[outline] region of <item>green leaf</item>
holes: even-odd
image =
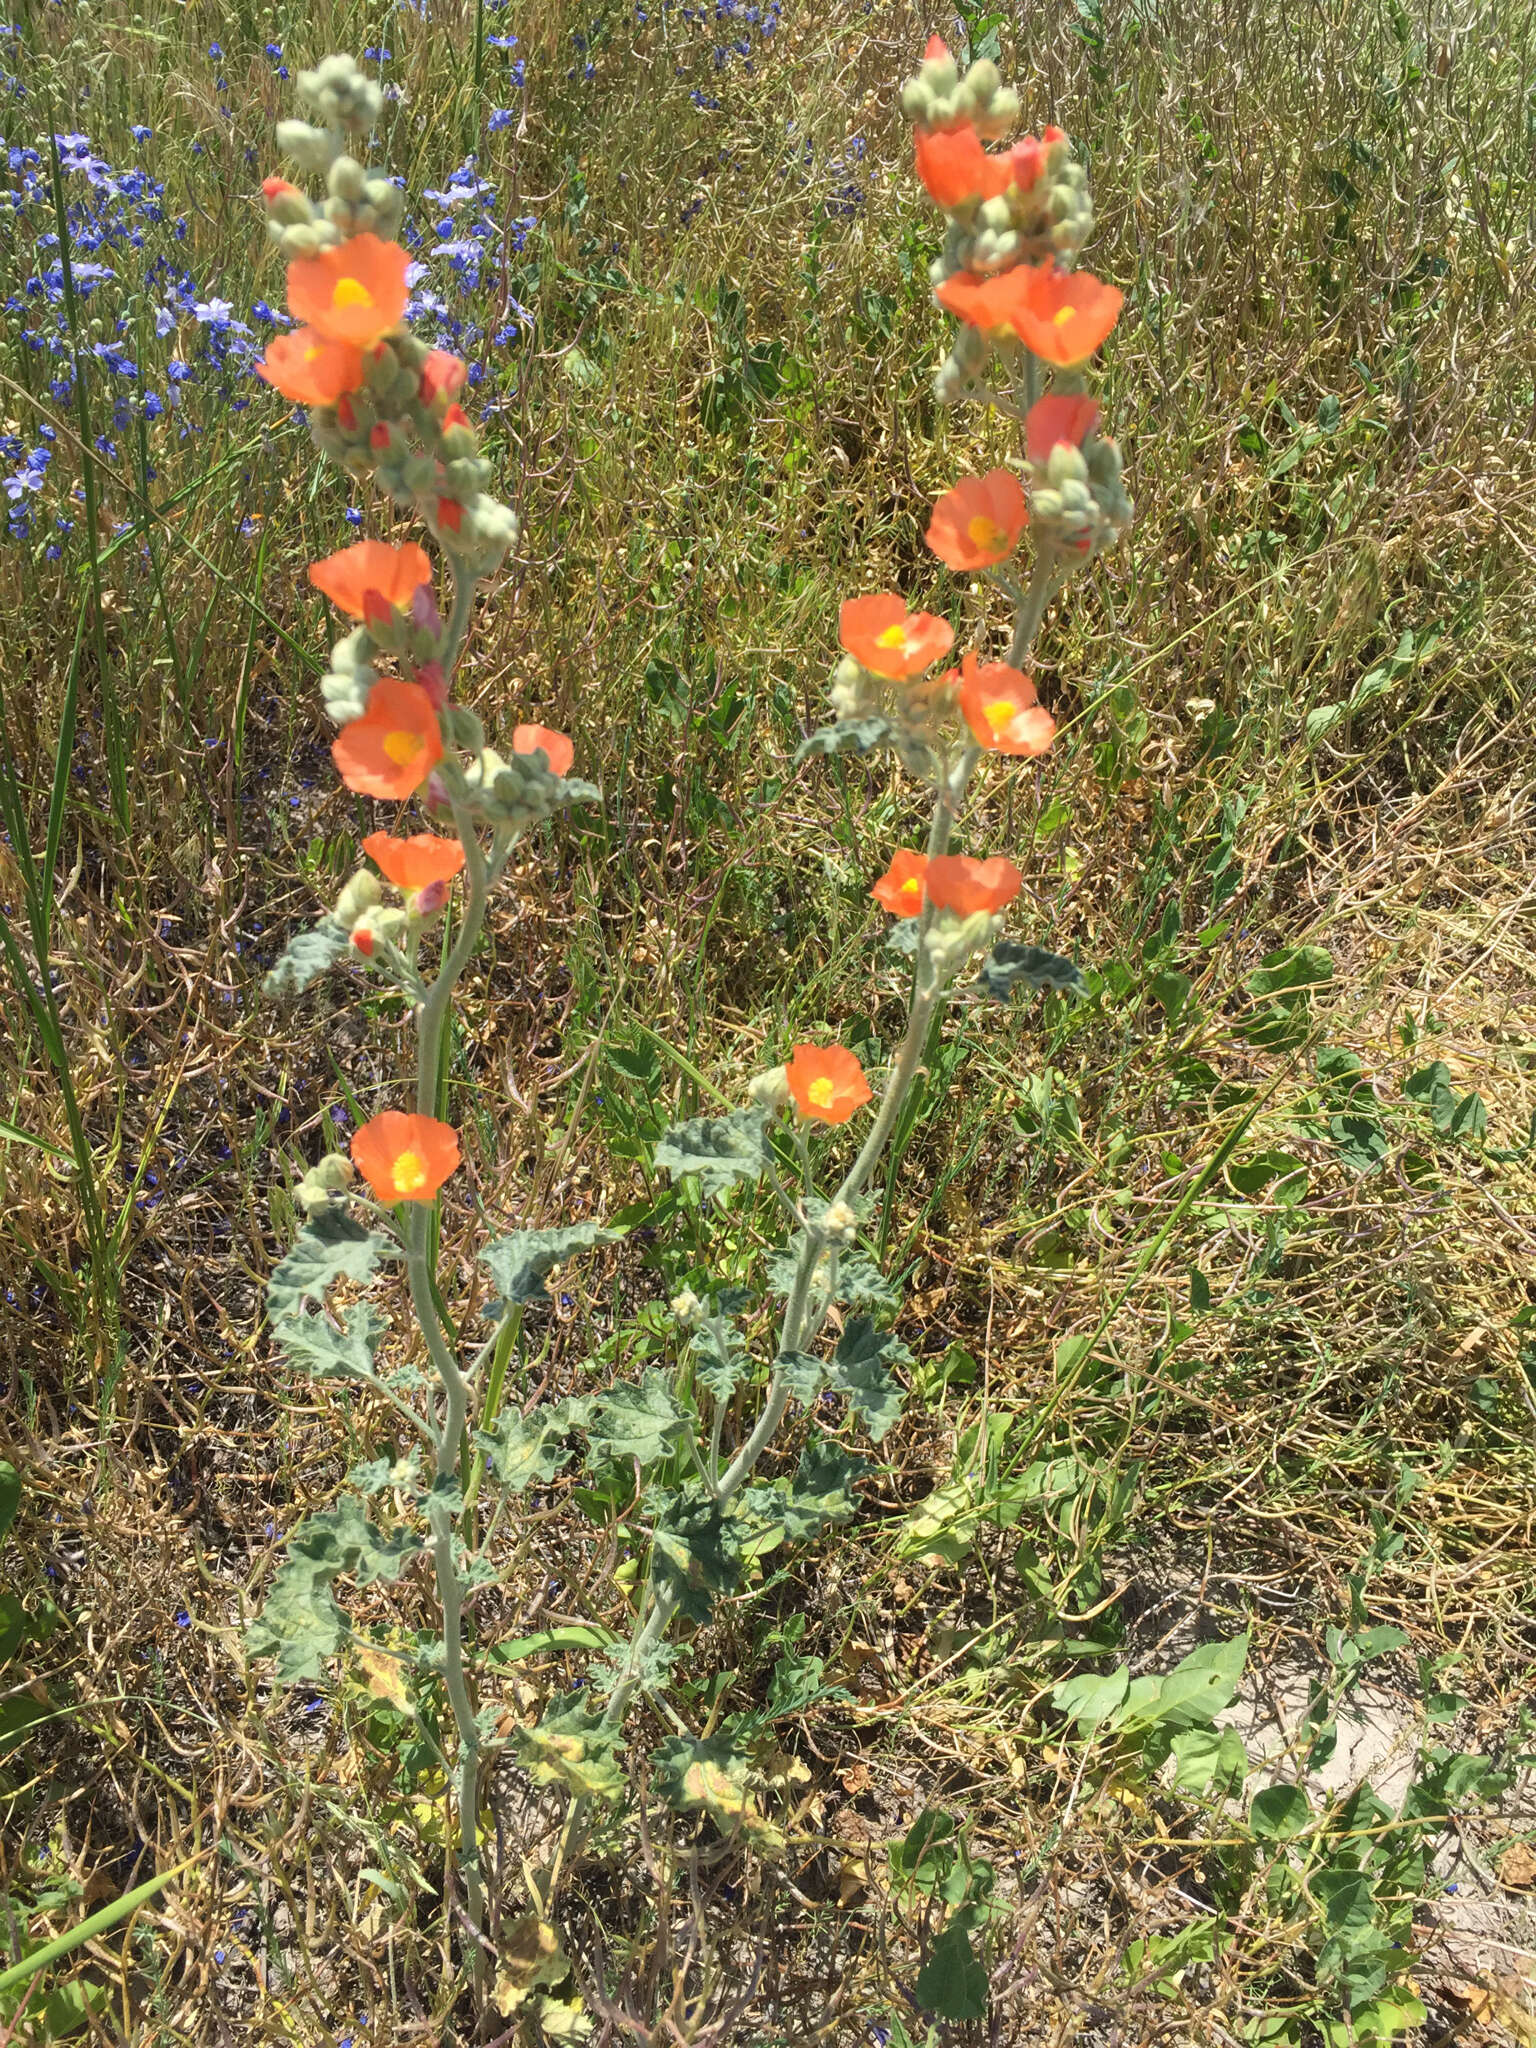
[[[848,1699],[852,1697],[844,1687],[826,1685],[824,1659],[815,1655],[802,1656],[788,1652],[777,1660],[771,1678],[765,1712],[771,1720],[803,1713],[808,1707],[822,1699]]]
[[[828,1442],[814,1442],[803,1451],[783,1509],[784,1532],[790,1541],[812,1540],[826,1525],[847,1522],[857,1514],[859,1503],[851,1488],[857,1480],[873,1469],[869,1462]]]
[[[297,995],[341,960],[350,950],[350,934],[328,916],[312,927],[295,935],[263,979],[262,994],[269,998]]]
[[[915,1986],[917,1999],[926,2010],[936,2013],[941,2019],[956,2022],[981,2020],[987,2012],[989,1989],[986,1971],[975,1955],[966,1930],[955,1919],[938,1938],[928,1960],[918,1974]]]
[[[665,1375],[654,1369],[647,1370],[638,1385],[619,1385],[595,1400],[591,1421],[585,1424],[592,1449],[601,1461],[614,1462],[635,1459],[644,1467],[669,1456],[680,1447],[689,1429],[689,1419],[674,1398]]]
[[[1088,986],[1080,968],[1070,960],[1035,946],[1002,939],[994,947],[980,969],[979,980],[988,993],[999,1001],[1007,1002],[1017,987],[1024,986],[1036,991],[1049,989],[1085,998],[1088,993]]]
[[[884,1275],[872,1257],[854,1247],[839,1254],[831,1299],[839,1304],[869,1310],[879,1315],[894,1316],[902,1305],[899,1289]],[[769,1289],[783,1299],[791,1294],[805,1242],[803,1233],[797,1233],[788,1245],[769,1252],[765,1263]]]
[[[490,1431],[475,1431],[475,1445],[487,1453],[488,1464],[496,1479],[511,1492],[520,1492],[531,1485],[551,1481],[572,1455],[566,1442],[574,1428],[582,1425],[584,1405],[567,1401],[537,1409],[529,1417],[504,1408]]]
[[[1390,1148],[1385,1132],[1375,1119],[1365,1115],[1349,1114],[1330,1116],[1329,1133],[1343,1163],[1355,1173],[1363,1176],[1377,1170],[1388,1154]]]
[[[8,1533],[18,1512],[22,1493],[21,1479],[17,1470],[9,1461],[0,1459],[0,1541]]]
[[[544,1284],[550,1272],[576,1253],[624,1237],[624,1230],[587,1223],[549,1229],[516,1231],[499,1238],[480,1254],[503,1303],[547,1302],[548,1294]]]
[[[780,1354],[774,1363],[774,1372],[784,1382],[793,1398],[808,1406],[816,1400],[826,1382],[827,1368],[824,1361],[808,1353],[795,1351]]]
[[[1286,1841],[1303,1832],[1312,1818],[1306,1793],[1299,1785],[1277,1784],[1264,1789],[1256,1795],[1250,1807],[1249,1824],[1254,1835],[1265,1840]]]
[[[1456,1101],[1445,1127],[1447,1135],[1453,1138],[1482,1138],[1486,1133],[1488,1120],[1486,1106],[1481,1096],[1474,1090]]]
[[[1174,1789],[1215,1798],[1231,1797],[1241,1786],[1248,1770],[1248,1757],[1240,1735],[1232,1728],[1191,1727],[1181,1730],[1173,1739],[1171,1747],[1175,1765]]]
[[[552,1701],[534,1727],[518,1731],[513,1739],[515,1751],[537,1785],[562,1785],[578,1795],[616,1802],[624,1796],[624,1778],[616,1760],[622,1731],[604,1726],[602,1713],[593,1706],[586,1691],[575,1690]]]
[[[1245,977],[1245,985],[1251,995],[1258,997],[1290,996],[1293,1001],[1315,988],[1329,984],[1334,973],[1331,954],[1319,946],[1300,945],[1282,948],[1268,955],[1259,966]]]
[[[1182,1727],[1207,1724],[1236,1697],[1249,1640],[1246,1633],[1224,1642],[1198,1646],[1158,1683],[1155,1695],[1137,1718],[1146,1722]]]
[[[21,1601],[15,1594],[0,1592],[0,1665],[5,1664],[26,1639],[28,1632],[28,1617]]]
[[[892,1333],[879,1331],[867,1315],[849,1318],[827,1370],[828,1386],[848,1399],[852,1411],[863,1420],[873,1441],[879,1442],[900,1417],[903,1392],[884,1361],[888,1357],[896,1363],[911,1364],[911,1353]]]
[[[273,1336],[289,1357],[316,1379],[334,1378],[368,1380],[375,1376],[375,1360],[379,1342],[391,1324],[368,1302],[358,1302],[349,1309],[344,1321],[334,1325],[326,1315],[303,1312],[284,1315],[273,1323]]]
[[[671,1738],[660,1743],[653,1756],[654,1783],[659,1796],[674,1811],[684,1814],[704,1810],[724,1836],[741,1836],[762,1852],[783,1848],[783,1832],[764,1816],[749,1783],[750,1758],[735,1746],[729,1733],[723,1732],[707,1739]]]
[[[287,1540],[288,1558],[277,1573],[261,1615],[246,1632],[249,1654],[275,1657],[280,1683],[314,1683],[322,1679],[326,1660],[338,1652],[349,1632],[331,1591],[335,1580],[346,1573],[362,1585],[396,1579],[425,1546],[408,1528],[386,1533],[369,1521],[358,1499],[348,1496],[330,1510],[308,1517]]]
[[[796,765],[812,755],[866,754],[895,743],[897,729],[891,720],[879,716],[868,716],[842,721],[819,729],[802,742],[794,758]]]
[[[1113,1719],[1125,1701],[1131,1684],[1128,1667],[1121,1667],[1107,1675],[1087,1674],[1061,1682],[1052,1691],[1052,1703],[1081,1728],[1090,1731],[1103,1721]]]
[[[683,1615],[698,1622],[709,1619],[716,1596],[734,1591],[739,1582],[741,1554],[738,1529],[728,1521],[719,1503],[698,1489],[677,1494],[667,1502],[653,1529],[653,1569],[659,1581],[671,1588]]]
[[[697,1174],[706,1197],[721,1194],[739,1181],[759,1179],[768,1163],[764,1112],[756,1108],[736,1111],[724,1117],[699,1117],[668,1129],[654,1151],[654,1164],[675,1179],[686,1174]]]
[[[365,1283],[372,1276],[382,1257],[398,1255],[393,1240],[369,1229],[338,1206],[320,1211],[302,1230],[295,1244],[270,1276],[266,1297],[267,1316],[274,1325],[284,1318],[301,1314],[306,1300],[321,1301],[327,1288],[339,1277]]]
[[[696,1380],[718,1403],[728,1401],[746,1367],[746,1358],[736,1327],[723,1315],[714,1315],[695,1334],[690,1348],[694,1363]]]
[[[1148,991],[1164,1010],[1171,1023],[1176,1023],[1187,1005],[1194,987],[1193,978],[1169,967],[1156,974],[1148,983]]]

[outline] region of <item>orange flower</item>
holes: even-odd
[[[461,843],[435,834],[423,833],[400,839],[380,830],[367,836],[362,840],[362,849],[377,865],[388,881],[404,892],[419,891],[434,882],[447,882],[461,871],[466,860]]]
[[[926,536],[928,547],[952,570],[965,571],[996,564],[1012,552],[1027,521],[1027,508],[1022,486],[1009,470],[997,467],[982,478],[966,477],[936,503]]]
[[[369,598],[379,596],[391,610],[406,610],[417,588],[431,582],[431,561],[423,549],[413,542],[397,547],[375,540],[361,541],[310,566],[308,579],[344,613],[359,620],[367,615]]]
[[[1030,190],[1046,165],[1052,146],[1066,140],[1065,131],[1053,126],[1047,126],[1039,137],[1025,136],[1014,143],[1008,154],[1012,167],[1012,181],[1025,191]]]
[[[345,394],[361,387],[364,367],[359,349],[349,342],[330,340],[311,327],[302,327],[273,339],[256,367],[259,375],[292,402],[309,406],[334,404]]]
[[[429,352],[422,367],[417,394],[423,403],[431,404],[441,395],[455,395],[463,386],[467,376],[467,365],[460,359],[445,350],[435,349]]]
[[[567,775],[574,761],[574,749],[572,741],[563,734],[536,724],[520,724],[515,728],[512,739],[512,747],[515,754],[528,755],[540,749],[545,753],[551,773],[558,777]]]
[[[399,323],[407,302],[406,272],[410,259],[405,248],[366,232],[312,257],[295,260],[287,268],[289,310],[331,340],[349,342],[359,348],[371,348]]]
[[[965,123],[951,129],[931,131],[920,127],[913,132],[917,174],[931,197],[940,207],[950,211],[971,201],[999,196],[1014,181],[1015,167],[1011,152],[995,155],[988,153],[972,125]]]
[[[859,1107],[872,1097],[857,1057],[841,1045],[821,1048],[804,1042],[794,1047],[792,1057],[785,1065],[785,1078],[801,1116],[838,1125],[847,1122]]]
[[[1078,448],[1097,423],[1101,410],[1096,402],[1082,394],[1052,394],[1038,400],[1029,410],[1026,420],[1026,452],[1029,463],[1043,465],[1048,462],[1053,448],[1062,442]]]
[[[381,1202],[431,1201],[460,1163],[459,1136],[451,1126],[431,1117],[388,1110],[370,1119],[354,1135],[350,1144],[351,1157]]]
[[[967,654],[961,667],[958,697],[960,710],[972,734],[984,749],[1014,756],[1038,756],[1049,750],[1056,729],[1050,715],[1038,704],[1034,684],[1024,674],[1006,663],[979,664],[974,654]]]
[[[1019,266],[993,277],[983,279],[966,272],[958,272],[939,285],[935,294],[940,304],[961,319],[993,335],[1011,337],[1016,333],[1015,318],[1025,302],[1029,266]]]
[[[926,886],[930,901],[938,908],[950,910],[964,918],[978,911],[998,911],[1017,895],[1022,885],[1022,876],[1012,862],[1000,856],[980,861],[964,856],[946,855],[933,858],[928,864]]]
[[[927,856],[904,848],[895,854],[887,871],[872,887],[870,895],[895,917],[905,918],[920,916],[924,905],[924,882],[928,864]]]
[[[332,746],[333,760],[347,788],[382,798],[403,799],[413,794],[444,754],[437,718],[428,694],[418,684],[394,678],[383,678],[373,686],[364,715],[342,727]]]
[[[947,622],[930,613],[908,614],[903,599],[893,592],[844,601],[840,613],[840,642],[846,652],[869,671],[888,680],[907,680],[922,673],[947,653],[953,643],[953,631]]]
[[[1064,272],[1049,264],[1037,267],[1023,266],[1012,274],[1026,278],[1025,294],[1012,320],[1017,334],[1037,356],[1060,367],[1071,368],[1087,360],[1113,329],[1123,304],[1123,294],[1085,272]]]

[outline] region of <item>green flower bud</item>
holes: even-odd
[[[382,888],[378,878],[371,869],[360,869],[344,885],[339,895],[332,915],[338,924],[350,931],[362,915],[382,903]]]
[[[286,119],[276,123],[276,140],[279,150],[302,170],[317,175],[325,175],[340,148],[339,140],[330,132],[296,119]]]
[[[344,154],[337,157],[330,166],[327,179],[328,190],[331,197],[353,206],[362,199],[368,182],[364,167],[349,155]]]
[[[775,1114],[787,1105],[792,1097],[785,1068],[782,1064],[755,1075],[747,1084],[747,1097],[753,1104]]]
[[[464,706],[449,706],[439,715],[445,744],[479,753],[485,748],[485,736],[483,726],[477,715]]]

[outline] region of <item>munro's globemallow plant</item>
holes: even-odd
[[[940,563],[1004,592],[1013,616],[1005,648],[956,650],[951,623],[888,592],[843,604],[828,726],[805,741],[803,756],[890,751],[933,800],[924,844],[894,849],[869,894],[892,921],[885,943],[912,963],[905,1029],[886,1070],[871,1077],[846,1046],[799,1042],[750,1082],[738,1107],[678,1124],[654,1148],[656,1169],[696,1188],[703,1209],[779,1216],[783,1241],[748,1285],[694,1270],[667,1309],[676,1367],[522,1412],[504,1400],[517,1335],[555,1265],[617,1233],[593,1223],[502,1236],[480,1251],[493,1298],[488,1332],[471,1336],[448,1319],[435,1266],[437,1202],[452,1195],[462,1141],[445,1119],[448,1004],[482,935],[487,899],[521,834],[597,791],[571,778],[572,743],[536,724],[517,724],[502,755],[452,694],[476,594],[516,538],[459,401],[464,365],[411,339],[399,188],[348,152],[378,115],[377,89],[341,57],[300,78],[317,124],[283,123],[279,140],[300,171],[326,187],[320,203],[280,178],[265,185],[271,234],[288,261],[288,305],[303,326],[270,347],[262,374],[286,397],[308,406],[316,445],[421,522],[436,544],[452,601],[441,616],[434,563],[418,544],[365,541],[312,568],[311,578],[355,628],[335,647],[323,688],[339,774],[353,791],[419,807],[430,830],[370,833],[364,866],[272,971],[271,991],[290,994],[345,960],[409,998],[419,1051],[414,1086],[298,1181],[304,1226],[268,1289],[273,1334],[298,1369],[370,1388],[407,1442],[355,1467],[340,1502],[300,1522],[249,1645],[290,1681],[317,1682],[350,1644],[378,1652],[336,1603],[337,1580],[394,1581],[429,1559],[441,1627],[430,1651],[394,1650],[410,1698],[440,1690],[452,1713],[456,1885],[470,1929],[464,1963],[478,1975],[492,1913],[480,1857],[486,1760],[508,1745],[535,1783],[569,1796],[558,1846],[525,1880],[541,1976],[497,1993],[504,2006],[552,1982],[545,1918],[599,1811],[625,1800],[629,1710],[643,1690],[656,1694],[675,1733],[645,1746],[653,1792],[769,1854],[783,1841],[758,1770],[761,1723],[728,1715],[699,1732],[665,1695],[680,1636],[750,1585],[756,1559],[853,1520],[875,1448],[899,1418],[905,1347],[887,1326],[899,1303],[870,1250],[871,1186],[945,1007],[964,976],[1003,1000],[1018,986],[1076,991],[1072,963],[1003,933],[1023,877],[1005,852],[954,850],[970,788],[981,768],[1041,760],[1056,732],[1028,671],[1031,646],[1058,586],[1124,533],[1132,512],[1083,369],[1114,326],[1121,295],[1074,266],[1092,223],[1084,176],[1060,130],[991,150],[1017,121],[1018,105],[989,62],[959,69],[936,40],[903,94],[923,183],[948,220],[934,296],[961,324],[937,381],[941,399],[989,403],[1022,427],[1021,463],[959,480],[933,507],[926,540]],[[596,1485],[627,1478],[626,1529],[641,1540],[629,1625],[578,1689],[509,1731],[465,1622],[466,1602],[499,1574],[494,1542],[508,1497],[552,1480],[579,1453]],[[366,1283],[392,1261],[404,1268],[415,1333],[393,1332],[366,1296],[341,1313],[326,1303],[333,1282]]]

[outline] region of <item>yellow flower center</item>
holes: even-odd
[[[416,1152],[408,1150],[398,1156],[393,1166],[393,1178],[397,1193],[404,1195],[414,1194],[424,1186],[428,1177],[425,1163]]]
[[[808,1098],[815,1107],[825,1110],[832,1106],[835,1095],[834,1084],[830,1078],[823,1076],[812,1081],[809,1085],[807,1091]]]
[[[1018,708],[1012,700],[1005,698],[988,701],[983,706],[983,714],[994,733],[1000,732],[1011,723],[1017,712]]]
[[[416,760],[422,750],[423,742],[421,735],[411,730],[397,730],[386,733],[382,742],[383,750],[390,760],[403,768]]]
[[[970,520],[967,527],[968,536],[974,546],[987,553],[1006,552],[1010,545],[1007,531],[988,516],[978,515]]]
[[[905,647],[907,638],[905,623],[898,623],[890,626],[882,631],[877,637],[877,645],[889,649],[901,649]]]
[[[303,362],[307,365],[311,364],[319,358],[323,352],[322,347],[317,344],[311,344],[306,347],[303,353]]]
[[[333,306],[339,309],[352,308],[373,309],[375,302],[373,295],[359,279],[344,276],[336,285],[333,294]]]
[[[1060,328],[1075,318],[1077,314],[1077,309],[1069,304],[1058,309],[1053,316],[1053,323]]]
[[[913,875],[900,884],[901,895],[915,899],[921,895],[923,884],[921,876]]]

